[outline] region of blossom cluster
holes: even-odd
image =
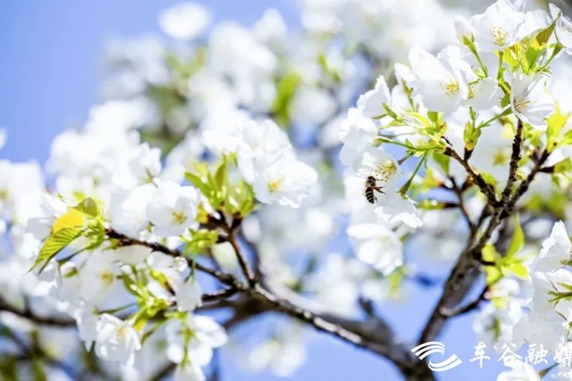
[[[54,139],[44,172],[38,164],[0,161],[0,228],[10,242],[3,248],[0,303],[35,316],[71,317],[83,344],[70,349],[77,358],[84,348],[102,360],[104,372],[129,380],[147,378],[173,367],[175,380],[202,380],[216,350],[234,338],[229,334],[234,325],[256,316],[257,328],[249,340],[238,340],[240,361],[256,369],[268,368],[287,376],[304,362],[307,326],[293,319],[277,321],[260,306],[260,314],[243,314],[237,277],[323,314],[360,319],[365,306],[412,297],[414,291],[435,285],[429,274],[444,275],[476,247],[475,267],[486,274],[484,298],[491,301],[475,320],[474,331],[499,352],[505,343],[537,343],[554,352],[569,349],[568,332],[572,318],[569,304],[571,244],[563,222],[558,222],[540,249],[538,245],[556,220],[569,221],[569,188],[571,176],[570,67],[567,56],[572,54],[572,23],[558,8],[538,9],[518,1],[498,0],[482,13],[467,18],[465,12],[425,0],[387,1],[304,1],[301,11],[303,30],[293,34],[277,11],[270,10],[251,28],[224,21],[208,29],[213,17],[196,3],[179,3],[159,14],[158,23],[170,40],[143,39],[109,45],[109,74],[103,88],[104,102],[92,108],[83,129],[65,131]],[[0,323],[14,330],[57,335],[48,329],[25,326],[10,313],[0,313]],[[238,308],[222,329],[220,317],[209,310]],[[537,375],[525,363],[501,377]],[[571,368],[562,362],[555,373],[565,380]],[[424,265],[429,257],[438,261],[434,268]]]

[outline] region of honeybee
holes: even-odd
[[[375,193],[376,191],[380,193],[385,193],[382,186],[377,185],[377,181],[378,181],[375,177],[370,175],[371,176],[368,176],[365,182],[365,189],[364,194],[366,198],[369,203],[374,204],[377,200]]]

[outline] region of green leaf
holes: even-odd
[[[519,221],[518,216],[515,216],[515,223],[514,232],[510,244],[506,253],[506,258],[512,258],[524,247],[525,239],[523,231]]]
[[[197,174],[189,172],[185,174],[186,181],[187,180],[193,185],[199,189],[204,196],[208,198],[210,196],[212,189],[209,185],[207,181]]]
[[[433,152],[432,155],[433,160],[435,161],[444,172],[445,174],[449,174],[450,160],[450,156],[445,155],[438,152]]]
[[[529,277],[529,273],[527,267],[522,264],[523,263],[517,262],[513,262],[504,267],[504,269],[505,269],[518,277],[522,279],[528,279]]]
[[[501,99],[501,106],[502,108],[506,107],[511,104],[510,97],[510,93],[508,92],[504,94],[504,95]]]
[[[488,262],[492,262],[496,261],[499,256],[498,253],[493,245],[489,243],[487,243],[484,247],[482,251],[482,256],[483,260]]]
[[[465,126],[464,134],[464,138],[465,148],[470,151],[474,149],[476,146],[479,138],[481,134],[481,128],[476,128],[474,124],[472,123],[467,123]]]
[[[217,231],[202,229],[190,232],[191,238],[185,247],[185,253],[192,256],[199,254],[204,253],[205,249],[212,246],[216,244],[218,240],[218,235]]]
[[[547,151],[551,152],[560,144],[562,144],[562,142],[559,138],[560,133],[566,124],[570,116],[570,113],[566,114],[562,114],[560,107],[557,104],[556,107],[555,112],[547,119],[548,125],[546,133],[547,137]]]
[[[96,201],[91,198],[86,198],[76,206],[72,208],[75,209],[93,218],[97,218],[100,214],[98,206],[96,202]]]
[[[47,265],[51,259],[82,234],[86,229],[82,227],[65,227],[50,235],[45,241],[35,262],[30,271],[42,263],[39,273],[41,273]]]
[[[551,36],[554,31],[556,23],[555,19],[549,26],[537,33],[535,40],[541,46],[547,44]]]
[[[481,175],[487,184],[491,185],[494,189],[496,187],[497,183],[497,181],[495,177],[491,174],[487,172],[481,172]]]
[[[217,190],[217,195],[220,201],[224,201],[226,197],[227,189],[227,160],[223,158],[223,159],[217,168],[214,175],[213,180],[213,188]]]
[[[436,124],[440,124],[440,112],[430,111],[426,114],[429,119],[430,120]]]
[[[518,55],[516,46],[512,46],[514,47],[509,47],[505,52],[502,57],[503,61],[513,70],[519,66],[520,62]]]
[[[277,94],[272,106],[272,114],[274,115],[274,119],[281,125],[288,125],[291,101],[294,96],[296,91],[302,82],[302,78],[297,72],[290,72],[280,79],[277,84]]]
[[[528,71],[532,70],[534,67],[540,54],[541,54],[542,50],[534,47],[528,47],[526,50],[525,55],[527,67]]]

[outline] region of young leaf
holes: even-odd
[[[547,119],[548,125],[546,133],[547,139],[547,151],[551,152],[560,144],[566,144],[564,141],[567,139],[559,139],[560,133],[566,124],[569,118],[570,114],[562,114],[559,106],[557,105],[554,113]]]
[[[207,180],[205,180],[198,175],[197,174],[189,172],[185,174],[185,178],[192,184],[199,189],[202,194],[206,197],[209,197],[211,193],[212,189],[207,182]]]
[[[99,215],[99,209],[97,203],[91,198],[86,198],[76,206],[73,209],[77,210],[93,218],[97,218]]]
[[[86,230],[82,227],[76,226],[74,227],[63,227],[56,232],[51,234],[44,243],[34,264],[30,270],[32,270],[39,265],[42,264],[39,273],[41,273],[47,265],[51,259],[82,234]]]
[[[62,229],[69,228],[84,227],[87,223],[87,218],[85,214],[77,209],[71,208],[64,214],[55,220],[52,226],[51,231],[53,235]]]
[[[523,248],[525,240],[524,234],[518,218],[519,217],[515,217],[515,224],[513,236],[508,249],[506,253],[506,258],[512,258]]]
[[[527,267],[522,264],[523,263],[517,262],[513,262],[511,263],[505,267],[506,270],[512,273],[518,277],[522,279],[528,279],[529,277],[529,273]]]
[[[543,45],[547,43],[549,40],[555,28],[556,23],[555,19],[549,26],[539,32],[536,36],[536,41],[539,45]]]

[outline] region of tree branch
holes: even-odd
[[[460,156],[449,142],[447,142],[448,144],[445,150],[444,154],[451,157],[464,167],[464,168],[470,176],[470,177],[480,190],[487,198],[490,204],[496,205],[498,201],[496,195],[494,188],[489,184],[486,181],[482,176],[482,175],[475,171],[469,162]]]
[[[474,300],[466,305],[455,310],[442,309],[441,312],[442,315],[449,318],[459,316],[465,314],[474,310],[478,308],[481,302],[487,300],[488,287],[485,287],[478,297]]]
[[[269,309],[277,311],[308,324],[317,330],[331,335],[351,344],[382,356],[390,360],[402,373],[409,380],[422,380],[426,381],[433,380],[434,376],[425,363],[415,358],[406,345],[396,340],[389,325],[377,316],[367,321],[355,321],[328,314],[316,313],[306,308],[302,308],[284,298],[280,298],[258,285],[254,288],[246,291],[261,298],[269,305]]]
[[[142,246],[147,247],[155,251],[177,258],[182,258],[186,259],[190,266],[215,278],[222,283],[237,289],[245,288],[243,285],[234,275],[209,268],[194,260],[186,257],[178,250],[169,248],[158,243],[145,241],[137,239],[131,238],[110,228],[106,229],[106,231],[108,238],[117,240],[118,246]]]
[[[477,232],[486,221],[486,216],[490,214],[490,218],[484,231],[478,238],[476,234],[471,235],[464,250],[460,255],[444,287],[443,292],[420,336],[418,343],[423,343],[434,339],[441,331],[449,317],[442,312],[454,310],[462,301],[480,275],[482,262],[481,251],[491,237],[496,228],[500,225],[502,221],[514,212],[514,208],[519,199],[526,191],[548,157],[546,149],[541,156],[535,160],[535,164],[529,175],[521,183],[515,191],[511,192],[516,179],[520,160],[522,156],[523,132],[523,123],[519,121],[517,127],[515,137],[513,141],[511,159],[507,181],[500,200],[496,203],[496,195],[493,199],[489,197],[489,203],[483,209],[477,227]],[[453,157],[459,157],[453,153]],[[466,168],[472,168],[468,164]],[[492,214],[488,211],[492,209]]]
[[[8,312],[35,323],[45,325],[60,327],[66,327],[75,326],[76,324],[75,320],[67,318],[61,317],[42,316],[35,313],[30,309],[26,305],[26,308],[22,310],[15,307],[10,304],[0,295],[0,311]]]
[[[363,322],[350,320],[328,314],[323,314],[298,305],[287,299],[279,297],[265,288],[254,278],[254,282],[247,286],[241,283],[234,275],[217,271],[186,258],[196,269],[212,276],[230,288],[211,295],[207,298],[216,301],[238,293],[244,296],[244,300],[225,304],[226,307],[230,306],[235,308],[235,315],[224,325],[227,329],[248,318],[266,312],[274,311],[284,314],[309,325],[317,330],[331,335],[354,345],[385,357],[398,367],[408,380],[414,381],[428,381],[434,379],[433,375],[425,363],[416,358],[404,344],[400,343],[395,339],[389,326],[379,318]],[[185,258],[179,250],[170,249],[158,243],[148,242],[128,237],[111,229],[106,229],[107,236],[111,239],[115,239],[120,246],[137,245],[144,246],[173,257],[181,257]],[[234,239],[233,249],[237,251],[237,258],[243,258],[246,265],[244,269],[249,268],[245,258],[240,252],[240,248]],[[228,237],[232,237],[227,231]]]

